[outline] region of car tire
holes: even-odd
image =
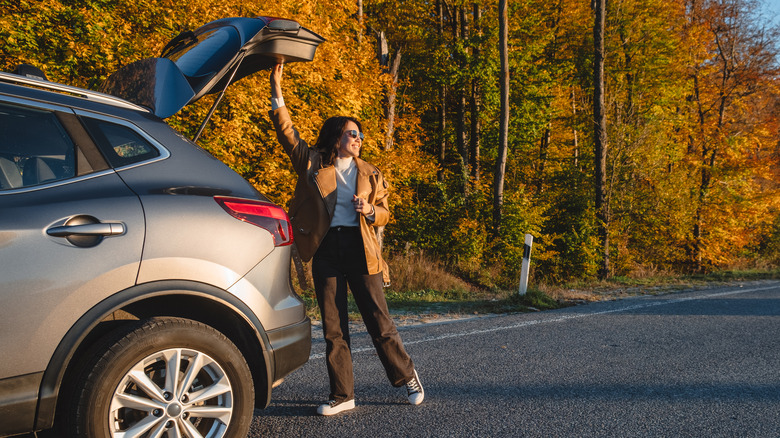
[[[65,407],[68,435],[100,438],[120,436],[199,436],[217,438],[246,437],[254,409],[254,387],[250,370],[244,357],[235,345],[221,333],[211,327],[195,321],[179,318],[149,318],[119,329],[108,336],[90,353],[91,359],[76,380],[73,403]],[[176,369],[176,379],[169,379],[168,369]]]

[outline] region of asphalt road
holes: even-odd
[[[404,389],[391,387],[364,331],[353,335],[353,355],[356,377],[356,409],[333,417],[315,416],[316,406],[327,398],[328,389],[322,340],[315,340],[310,361],[275,389],[271,407],[256,412],[250,437],[628,437],[780,437],[780,281],[765,281],[734,286],[611,301],[546,312],[485,317],[461,321],[400,328],[401,335],[417,367],[426,392],[425,402],[418,407],[407,404]]]

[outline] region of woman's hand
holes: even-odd
[[[270,77],[271,98],[281,98],[282,96],[281,82],[282,80],[283,64],[276,64],[271,70]]]
[[[360,213],[366,216],[371,215],[374,211],[374,207],[370,204],[364,199],[353,195],[352,202],[356,212]]]

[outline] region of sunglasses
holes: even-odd
[[[356,130],[348,130],[344,132],[352,138],[352,139],[356,139],[359,137],[361,141],[364,139],[364,135],[363,133]]]

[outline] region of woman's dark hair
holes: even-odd
[[[323,164],[328,165],[332,165],[337,155],[337,146],[340,140],[347,122],[351,121],[357,125],[359,131],[362,132],[362,126],[360,122],[352,117],[344,116],[336,116],[326,120],[321,128],[316,142],[314,148],[319,150],[323,155]]]

